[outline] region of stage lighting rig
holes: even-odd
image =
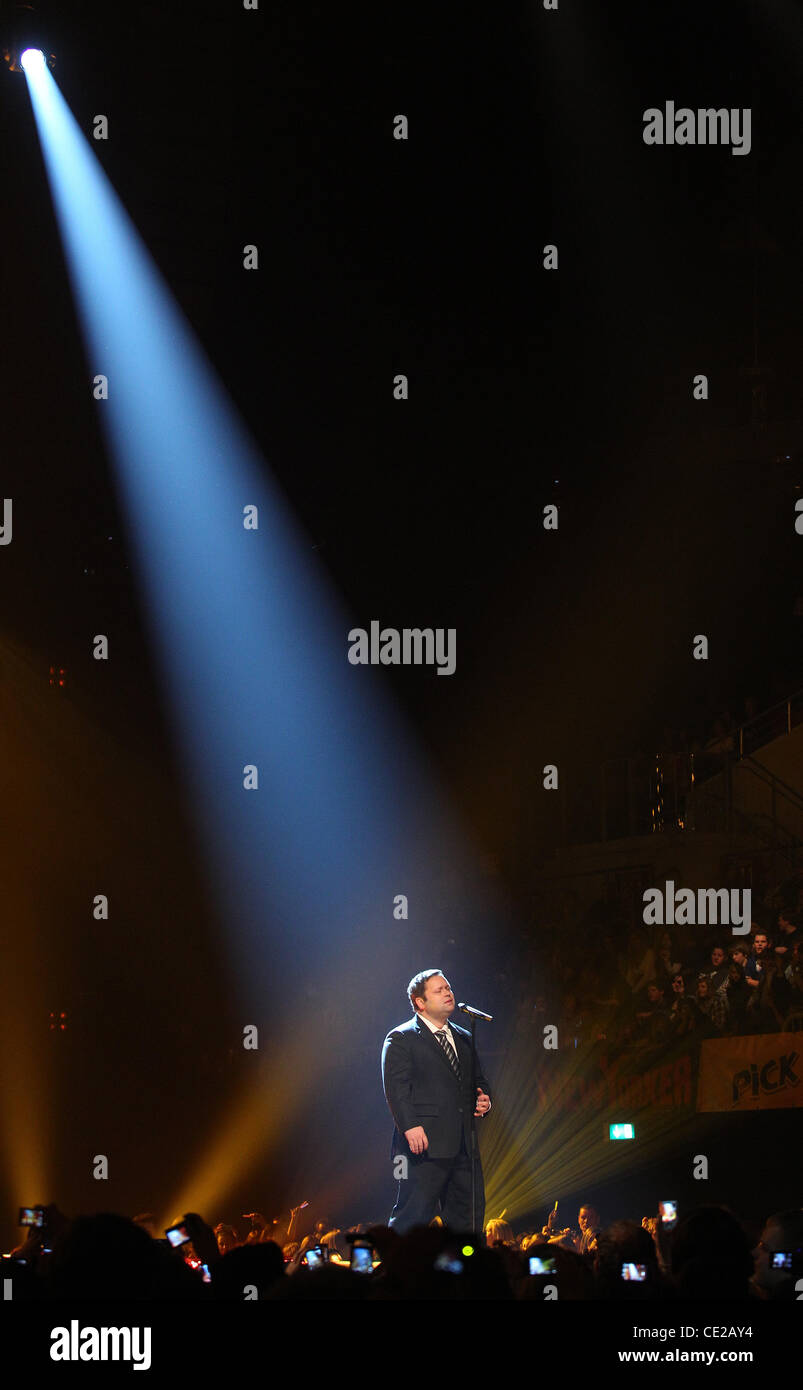
[[[51,69],[55,66],[55,56],[50,50],[46,29],[39,19],[33,5],[17,3],[3,7],[0,31],[3,55],[11,72],[22,72],[36,62],[46,63]]]

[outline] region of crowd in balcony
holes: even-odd
[[[712,927],[638,928],[629,932],[624,922],[599,907],[577,920],[568,932],[562,920],[540,930],[535,941],[524,952],[524,967],[519,974],[518,1035],[540,1035],[544,1023],[557,1022],[560,1046],[575,1048],[598,1042],[634,1048],[657,1047],[681,1039],[803,1030],[803,958],[800,948],[803,920],[793,908],[780,908],[769,927],[753,920],[749,935],[729,936]]]

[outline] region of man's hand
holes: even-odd
[[[477,1107],[475,1111],[475,1117],[480,1117],[486,1115],[491,1105],[490,1097],[482,1091],[478,1086],[477,1090],[478,1094],[477,1103]]]
[[[428,1148],[428,1140],[425,1132],[422,1126],[417,1126],[405,1131],[405,1137],[412,1153],[418,1155]]]

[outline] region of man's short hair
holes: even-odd
[[[416,1008],[413,998],[425,998],[426,984],[429,978],[442,975],[442,971],[438,968],[431,968],[418,973],[411,980],[407,988],[408,997],[412,1008],[415,1013],[419,1012]]]

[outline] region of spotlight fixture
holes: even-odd
[[[44,66],[46,61],[44,52],[38,48],[27,48],[22,53],[19,60],[19,65],[22,70],[31,69],[37,66]]]
[[[33,71],[36,66],[45,64],[52,69],[55,65],[55,55],[49,50],[44,27],[40,22],[32,5],[19,3],[4,7],[0,29],[0,40],[4,58],[12,72]]]

